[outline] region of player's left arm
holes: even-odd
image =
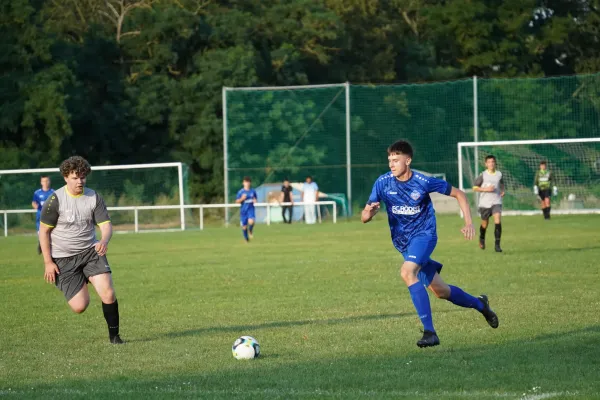
[[[454,187],[451,187],[450,197],[454,197],[457,201],[464,217],[465,224],[461,231],[466,239],[469,240],[473,239],[475,233],[474,228],[472,222],[471,212],[469,203],[465,193],[461,190]]]
[[[427,189],[429,193],[436,192],[455,198],[457,201],[464,217],[465,224],[461,231],[466,239],[469,240],[473,239],[475,233],[472,221],[470,206],[465,193],[461,190],[454,187],[446,181],[433,177],[429,177],[427,184]]]
[[[552,194],[553,196],[557,196],[558,194],[558,189],[553,178],[553,176],[552,172],[549,172],[549,187],[552,187]]]
[[[100,241],[95,244],[95,248],[99,256],[104,256],[107,252],[108,244],[112,237],[112,224],[108,212],[107,208],[103,199],[100,195],[96,193],[96,206],[94,210],[93,216],[94,222],[100,229],[101,235]]]
[[[500,179],[499,183],[500,189],[500,196],[503,197],[504,197],[505,193],[505,186],[504,179],[503,175]]]

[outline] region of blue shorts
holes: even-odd
[[[240,214],[240,224],[242,227],[248,225],[248,220],[250,219],[255,220],[255,212],[256,211],[253,210]]]
[[[410,261],[415,263],[421,267],[418,276],[419,281],[427,287],[430,285],[436,273],[440,273],[443,266],[442,264],[430,258],[431,255],[437,243],[437,236],[418,236],[411,239],[407,249],[402,254],[405,261]]]
[[[41,216],[36,216],[36,231],[39,232],[40,228],[40,226]]]

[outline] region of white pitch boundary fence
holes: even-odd
[[[156,168],[177,168],[178,178],[178,190],[180,205],[175,207],[181,208],[180,218],[181,228],[183,231],[185,228],[184,201],[185,203],[184,195],[183,172],[183,163],[179,162],[171,162],[167,163],[158,163],[136,164],[120,165],[98,166],[92,166],[92,171],[115,170],[147,169]],[[60,173],[59,168],[38,168],[36,169],[22,169],[0,170],[0,175],[6,175],[27,174],[34,173],[38,174],[51,173]],[[20,213],[31,212],[31,210],[6,210],[1,212],[5,212],[5,227],[6,225],[6,213]]]
[[[134,233],[157,231],[161,232],[185,230],[185,224],[182,220],[181,229],[170,229],[139,230],[139,211],[148,210],[181,210],[181,215],[184,215],[184,210],[189,209],[199,209],[199,229],[204,230],[204,210],[208,209],[223,208],[227,209],[234,208],[240,208],[241,204],[196,204],[192,205],[177,205],[155,206],[136,206],[114,207],[107,207],[109,211],[134,211]],[[312,205],[316,206],[325,205],[331,205],[333,209],[332,214],[332,222],[337,224],[337,205],[335,201],[319,201],[312,203],[299,202],[289,203],[256,203],[254,207],[266,207],[266,225],[271,225],[271,208],[291,205],[296,206]],[[3,214],[4,230],[4,237],[8,236],[8,214],[20,214],[35,213],[37,210],[29,209],[22,209],[20,210],[0,210],[0,214]],[[322,217],[320,207],[317,207],[317,218],[319,223],[322,223]]]

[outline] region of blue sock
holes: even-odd
[[[242,229],[244,238],[247,242],[249,240],[248,235],[248,230],[246,229]]]
[[[435,332],[432,319],[430,301],[427,292],[425,288],[421,282],[418,282],[408,287],[412,300],[418,315],[422,322],[425,330]]]
[[[483,309],[483,305],[481,301],[477,298],[465,292],[458,287],[450,285],[450,296],[447,300],[456,305],[467,308],[472,308],[476,309],[481,312]]]
[[[253,231],[254,224],[250,224],[248,227],[250,235],[251,233],[252,235]]]

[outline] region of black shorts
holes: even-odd
[[[62,258],[52,259],[58,267],[60,274],[56,276],[56,285],[63,293],[67,301],[73,298],[83,287],[88,282],[88,278],[93,276],[111,272],[106,256],[99,256],[96,251],[94,246],[83,252],[74,256]]]
[[[481,206],[478,210],[481,217],[481,219],[487,220],[488,219],[494,214],[501,214],[502,209],[502,205],[498,204],[497,204],[495,205],[494,205],[490,208],[481,208]]]
[[[545,200],[546,198],[550,198],[551,194],[550,189],[541,189],[538,194],[541,200]]]

